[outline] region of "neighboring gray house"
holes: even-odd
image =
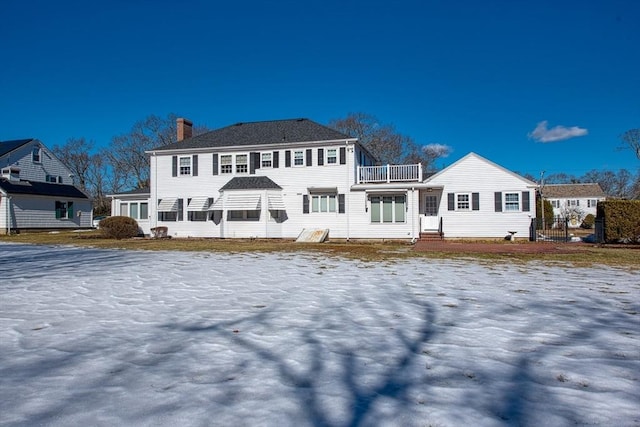
[[[37,139],[21,139],[23,140],[0,141],[0,233],[5,234],[14,231],[30,229],[54,229],[91,227],[92,217],[92,204],[88,196],[74,185],[72,172]]]
[[[581,183],[577,184],[556,184],[544,185],[542,192],[544,199],[549,200],[553,206],[555,218],[567,218],[569,221],[569,227],[576,228],[580,226],[585,217],[589,214],[596,216],[596,207],[598,202],[606,199],[606,195],[598,183]]]

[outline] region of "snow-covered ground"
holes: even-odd
[[[234,254],[130,251],[0,244],[0,425],[111,426],[257,426],[492,426],[515,425],[548,426],[583,425],[640,426],[640,273],[604,268],[414,259],[376,263],[330,258],[317,254]]]

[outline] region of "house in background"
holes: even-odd
[[[596,207],[598,202],[606,200],[606,195],[598,183],[582,183],[578,184],[551,184],[545,185],[542,189],[543,197],[551,202],[554,212],[555,219],[568,219],[568,226],[572,228],[576,228],[580,226],[585,217],[590,214],[596,217]]]
[[[54,229],[91,227],[92,217],[92,205],[89,197],[74,185],[72,172],[36,138],[0,142],[0,233],[6,233],[29,229]]]
[[[190,121],[178,118],[178,142],[150,150],[150,184],[148,204],[148,224],[140,223],[146,235],[153,227],[167,227],[169,235],[177,237],[259,238],[296,238],[305,230],[327,230],[330,237],[342,239],[417,239],[432,236],[439,238],[502,238],[512,232],[519,238],[528,238],[531,218],[535,218],[535,184],[474,153],[469,154],[437,174],[427,177],[420,164],[394,165],[376,165],[377,160],[354,138],[307,119],[300,119],[239,123],[192,137]],[[113,195],[112,214],[117,215],[131,209],[131,203],[144,203],[144,198],[133,200],[131,195]],[[135,212],[140,216],[143,210],[140,206]]]

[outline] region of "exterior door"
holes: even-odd
[[[438,212],[439,200],[438,195],[429,194],[425,196],[425,206],[424,215],[421,222],[421,231],[429,231],[438,230],[439,226],[439,217]]]

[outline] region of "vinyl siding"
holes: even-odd
[[[15,195],[11,197],[10,205],[12,220],[11,229],[30,229],[51,228],[55,229],[68,228],[86,228],[91,227],[91,202],[85,199],[64,198],[41,196],[29,196]],[[65,219],[56,219],[55,214],[55,201],[73,202],[73,218]],[[7,223],[6,219],[7,199],[3,197],[0,202],[0,214],[3,218],[2,222],[6,232]],[[81,212],[80,217],[77,212]]]
[[[439,212],[443,220],[443,231],[446,238],[498,238],[506,236],[509,231],[517,231],[516,238],[528,238],[531,218],[535,216],[535,191],[527,181],[476,156],[468,156],[431,179],[428,183],[444,187],[443,195],[440,199]],[[469,194],[478,193],[479,209],[466,211],[449,211],[448,206],[448,193],[465,193]],[[504,211],[504,193],[520,193],[520,210],[516,212]],[[502,192],[502,212],[496,212],[495,192]],[[530,212],[523,211],[522,196],[523,191],[528,193]]]
[[[20,179],[33,181],[46,182],[46,175],[62,177],[63,184],[73,184],[72,178],[70,177],[71,171],[58,160],[49,149],[35,139],[14,151],[0,158],[0,169],[12,165],[17,165],[20,169]],[[41,147],[41,161],[36,163],[32,162],[32,149],[37,146]]]
[[[302,195],[308,193],[310,187],[337,188],[337,193],[346,194],[353,183],[355,175],[352,160],[343,165],[338,163],[318,165],[316,154],[318,146],[308,147],[302,145],[286,149],[292,152],[291,167],[285,167],[281,161],[279,167],[263,168],[254,168],[254,173],[235,173],[227,174],[213,175],[214,157],[212,152],[198,153],[199,171],[211,171],[211,173],[200,173],[196,176],[172,176],[172,155],[151,156],[151,185],[150,226],[161,225],[168,227],[170,235],[177,237],[197,236],[206,237],[250,237],[261,236],[291,238],[296,238],[304,228],[329,228],[331,237],[347,238],[347,213],[342,214],[331,212],[302,214]],[[225,218],[218,224],[210,220],[203,222],[187,222],[186,199],[191,197],[206,196],[217,200],[222,195],[218,190],[233,178],[240,176],[266,176],[281,187],[282,191],[276,191],[282,198],[286,207],[287,220],[279,223],[273,220],[263,221],[269,217],[265,190],[242,190],[254,194],[259,192],[262,196],[261,221],[230,221]],[[184,221],[157,222],[157,198],[178,197],[185,199],[185,208]],[[279,160],[285,158],[285,149],[275,150],[271,147],[265,146],[265,150],[218,152],[218,164],[222,155],[246,154],[250,163],[250,152],[261,153],[265,152],[272,153],[277,152]],[[305,166],[293,166],[293,151],[304,151]],[[327,149],[335,148],[339,154],[342,145],[329,145],[321,146],[326,154]],[[307,152],[311,148],[312,166],[306,166]],[[348,212],[349,206],[347,201],[346,206]]]

